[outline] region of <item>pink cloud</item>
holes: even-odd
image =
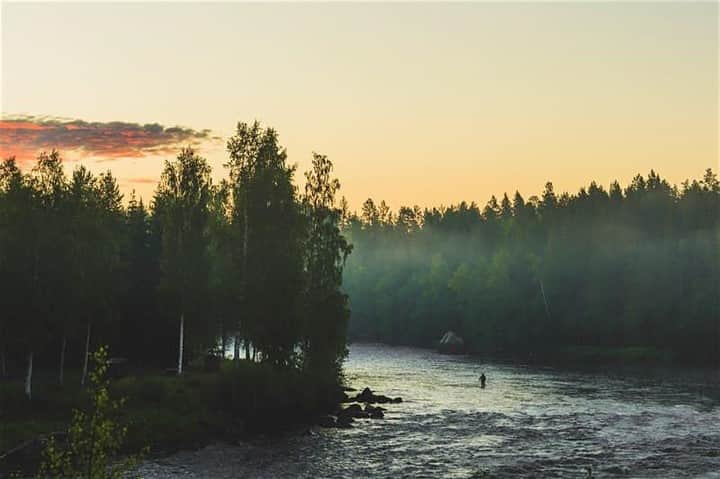
[[[123,122],[89,122],[77,119],[72,120],[30,116],[26,115],[0,118],[0,158],[15,156],[19,162],[33,160],[40,151],[46,151],[54,148],[60,151],[72,151],[75,155],[112,160],[122,158],[138,158],[161,154],[172,154],[182,146],[191,145],[196,146],[201,143],[217,141],[219,138],[212,136],[210,130],[197,130],[175,126],[167,127],[157,124],[142,124]]]

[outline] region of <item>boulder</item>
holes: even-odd
[[[367,387],[362,390],[363,391],[355,396],[354,400],[358,402],[373,402],[373,399],[375,396],[371,389]]]
[[[448,354],[463,354],[465,351],[465,344],[464,340],[453,331],[447,331],[440,340],[438,344],[438,348],[440,352]]]
[[[336,423],[336,427],[341,428],[350,428],[352,424],[354,421],[353,417],[352,417],[348,415],[340,415],[342,416],[338,416]]]
[[[359,404],[352,404],[346,408],[339,411],[338,416],[338,421],[341,417],[362,418],[367,418],[368,415],[362,408]]]
[[[402,398],[397,398],[393,399],[389,397],[382,395],[378,395],[374,394],[370,388],[366,387],[363,391],[348,401],[362,402],[360,403],[371,404],[378,403],[382,404],[389,403],[397,403],[402,402]]]
[[[370,418],[375,419],[379,419],[384,418],[384,408],[378,406],[378,407],[373,406],[369,404],[366,404],[364,411],[368,416]]]
[[[317,423],[320,427],[329,428],[335,427],[336,425],[336,421],[335,417],[329,415],[325,415],[318,418]]]

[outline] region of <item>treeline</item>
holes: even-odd
[[[482,210],[474,203],[428,209],[404,207],[393,213],[385,204],[366,201],[360,214],[350,215],[346,227],[355,248],[346,268],[345,288],[351,299],[353,317],[350,327],[351,337],[418,345],[431,345],[450,329],[463,336],[471,349],[481,353],[547,357],[570,348],[643,348],[668,353],[677,359],[717,365],[720,355],[720,185],[716,175],[709,169],[701,180],[684,182],[679,189],[652,172],[646,177],[637,175],[624,190],[616,181],[607,190],[594,182],[576,194],[555,194],[552,183],[547,183],[541,197],[503,196],[499,202],[494,196]]]
[[[315,153],[303,193],[294,185],[295,167],[291,166],[274,130],[255,124],[238,123],[235,135],[227,142],[229,178],[213,185],[209,163],[189,147],[166,164],[150,207],[132,197],[125,208],[116,180],[109,171],[96,176],[80,165],[67,176],[59,153],[41,154],[30,171],[22,172],[13,157],[2,162],[0,173],[0,376],[24,374],[26,393],[30,397],[34,362],[57,372],[57,381],[63,383],[66,360],[87,375],[88,352],[107,343],[114,356],[125,357],[137,365],[175,366],[179,375],[188,360],[222,352],[232,337],[236,346],[234,355],[337,380],[346,351],[346,331],[349,314],[346,297],[340,290],[343,266],[351,248],[339,229],[341,213],[335,202],[340,183],[331,176],[332,164],[326,157]]]

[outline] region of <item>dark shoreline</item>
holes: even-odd
[[[256,363],[248,364],[230,364],[225,371],[216,373],[190,372],[181,377],[150,374],[123,377],[111,382],[110,390],[113,397],[128,399],[116,419],[129,428],[123,451],[127,454],[134,454],[149,446],[149,457],[163,457],[182,450],[195,450],[216,442],[232,443],[267,436],[301,432],[318,423],[321,417],[337,411],[345,397],[342,387],[294,371],[280,370]],[[85,394],[76,386],[62,389],[50,384],[38,385],[33,400],[28,402],[21,393],[22,383],[0,383],[0,457],[23,443],[25,447],[0,460],[0,479],[15,471],[33,475],[41,459],[42,441],[47,434],[61,432],[69,425],[74,409],[82,408],[86,402]]]

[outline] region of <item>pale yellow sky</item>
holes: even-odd
[[[468,200],[484,204],[490,195],[518,189],[527,196],[538,193],[545,181],[552,180],[558,190],[574,190],[594,179],[606,185],[615,178],[625,183],[636,173],[655,169],[673,182],[700,176],[706,167],[718,167],[718,4],[712,3],[417,3],[406,4],[74,3],[2,3],[2,114],[45,116],[100,122],[156,123],[205,130],[223,138],[231,134],[236,122],[257,119],[277,129],[291,159],[303,171],[309,164],[312,150],[327,154],[335,164],[345,194],[355,209],[368,197],[385,200],[395,208],[403,204],[436,205]],[[167,153],[145,153],[129,159],[118,157],[102,162],[75,154],[94,169],[112,169],[127,191],[134,188],[148,200]],[[202,142],[200,148],[221,177],[225,156],[223,142]]]

